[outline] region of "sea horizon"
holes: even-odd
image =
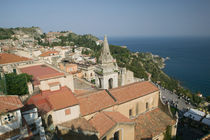
[[[127,46],[128,49],[133,52],[150,52],[156,55],[163,57],[169,57],[170,59],[165,62],[166,65],[163,71],[170,76],[181,82],[181,85],[188,89],[190,89],[193,93],[200,92],[205,96],[210,96],[210,54],[209,56],[210,48],[210,37],[109,37],[109,43],[115,45],[123,46]]]

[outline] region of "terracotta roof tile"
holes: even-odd
[[[107,116],[103,113],[101,113],[101,112],[97,114],[91,119],[89,121],[92,126],[96,128],[96,129],[99,133],[99,137],[101,137],[109,130],[114,126],[117,125],[115,124],[117,123],[112,120]]]
[[[85,96],[78,96],[77,98],[79,102],[80,106],[80,111],[82,116],[84,116],[98,111],[114,105],[115,103],[115,101],[107,94],[105,90],[101,90],[103,91],[99,91]]]
[[[43,53],[40,55],[38,56],[43,57],[54,55],[56,55],[60,52],[56,51],[48,51]]]
[[[0,64],[14,63],[23,61],[27,61],[31,60],[31,59],[24,57],[19,56],[14,54],[2,53],[0,53]]]
[[[38,65],[34,66],[26,67],[20,69],[21,72],[26,73],[34,76],[33,77],[34,82],[33,82],[35,85],[39,84],[40,81],[38,80],[42,80],[44,79],[56,77],[60,76],[64,76],[64,73],[62,73],[46,65]]]
[[[158,88],[151,83],[146,81],[147,82],[139,82],[131,84],[113,89],[109,90],[110,92],[114,97],[117,101],[115,102],[113,98],[104,90],[93,93],[86,95],[86,94],[80,96],[76,96],[79,101],[80,105],[80,109],[82,116],[83,116],[96,112],[115,105],[116,104],[120,104],[140,97],[154,92],[159,90]]]
[[[97,131],[86,119],[82,118],[78,118],[76,119],[62,123],[63,124],[59,124],[59,126],[66,127],[72,129],[72,127],[75,129],[82,129],[82,131],[84,131],[97,132]]]
[[[136,139],[147,139],[156,136],[165,131],[166,127],[169,125],[174,125],[176,122],[169,116],[158,108],[155,109],[139,116],[138,118],[134,119],[135,124],[136,122],[135,131],[135,135]]]
[[[27,102],[27,104],[34,104],[39,110],[44,112],[45,113],[46,113],[52,110],[58,110],[71,106],[77,105],[78,103],[77,99],[74,96],[72,92],[69,88],[65,87],[63,87],[59,90],[55,91],[49,91],[51,90],[44,91],[41,93],[35,95],[31,97],[30,98]]]
[[[53,74],[49,74],[36,77],[39,79],[37,80],[42,80],[52,78],[63,76],[66,74],[63,73],[51,73]]]
[[[23,105],[18,96],[12,95],[0,95],[0,113],[4,113],[10,111],[16,110],[21,108],[22,106],[23,108]]]
[[[138,82],[127,85],[117,88],[116,88],[109,90],[112,95],[116,98],[118,103],[120,104],[136,98],[138,98],[145,95],[152,93],[159,90],[157,87],[150,82],[146,81],[142,82]]]
[[[57,110],[65,108],[71,106],[77,105],[78,103],[77,99],[76,99],[71,91],[66,87],[62,88],[59,92],[57,91],[50,92],[53,93],[53,92],[57,94],[53,94],[49,96],[48,95],[48,100],[52,106],[53,110]]]
[[[106,111],[102,112],[107,116],[111,118],[111,119],[117,123],[121,123],[132,122],[130,119],[123,115],[119,112],[113,112],[109,111],[111,112]]]
[[[96,128],[96,129],[99,133],[99,137],[101,137],[108,131],[112,128],[118,123],[132,123],[132,121],[120,113],[118,112],[101,112],[99,113],[98,113],[94,116],[89,121],[92,126]]]

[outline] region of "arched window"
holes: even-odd
[[[109,87],[109,89],[112,89],[113,87],[113,79],[111,77],[108,81]]]
[[[99,88],[102,88],[101,78],[99,78]]]

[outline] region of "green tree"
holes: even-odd
[[[206,101],[210,102],[210,96],[207,96],[206,99]]]
[[[171,126],[167,126],[166,131],[164,134],[164,140],[171,140],[172,139],[171,132],[172,131],[171,128],[172,130]]]
[[[8,73],[10,74],[5,74],[6,84],[6,88],[8,96],[9,95],[23,95],[28,94],[28,91],[27,82],[32,81],[32,76],[24,73],[22,74],[16,75],[18,74],[12,73]]]

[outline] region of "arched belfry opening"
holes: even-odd
[[[99,88],[102,88],[101,78],[99,78]]]
[[[96,67],[95,71],[96,75],[97,80],[98,79],[96,83],[97,87],[104,89],[110,89],[114,88],[118,86],[118,71],[117,73],[118,68],[116,64],[115,66],[114,60],[115,61],[112,56],[110,52],[108,41],[106,35],[104,38],[103,47],[101,49],[101,54],[99,58],[99,63]]]
[[[113,79],[111,77],[108,81],[109,87],[109,89],[112,89],[113,87]]]

